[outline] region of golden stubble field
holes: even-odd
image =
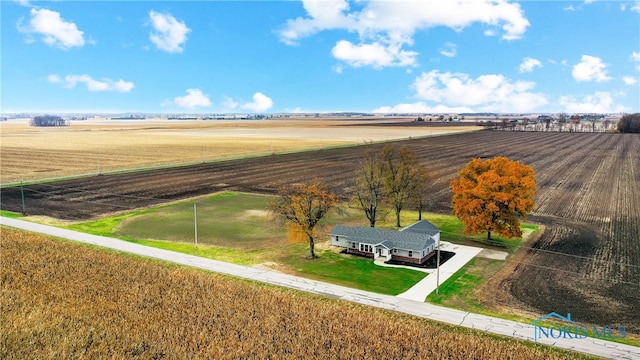
[[[94,119],[82,121],[72,121],[70,127],[30,127],[27,119],[0,123],[0,183],[46,179],[74,175],[91,174],[153,166],[193,163],[246,156],[260,155],[317,148],[361,144],[367,142],[436,135],[477,129],[473,126],[437,127],[409,127],[411,119],[398,119],[390,120],[408,124],[384,125],[371,125],[383,120],[312,119],[211,121],[172,121],[161,119],[121,120]]]
[[[0,266],[0,359],[72,358],[77,359],[128,358],[151,359],[488,359],[585,359],[590,357],[545,346],[496,336],[347,302],[259,284],[89,247],[4,227],[2,231]]]

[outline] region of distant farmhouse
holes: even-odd
[[[398,231],[367,227],[355,227],[340,225],[335,226],[330,234],[331,240],[331,245],[345,248],[347,253],[355,254],[376,259],[381,257],[388,261],[392,260],[417,264],[422,264],[435,254],[436,246],[440,239],[440,231],[436,226],[425,220],[421,220]]]

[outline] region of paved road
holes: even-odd
[[[37,224],[20,220],[0,217],[0,225],[18,228],[134,254],[154,258],[234,276],[327,296],[418,316],[447,323],[486,331],[519,339],[533,341],[534,329],[532,325],[436,306],[422,302],[368,292],[293,276],[267,270],[237,265],[170,251],[139,245],[116,239],[92,235],[45,225]],[[570,339],[566,338],[552,339],[543,338],[537,342],[614,359],[640,359],[640,348],[597,339]]]

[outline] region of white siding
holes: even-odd
[[[331,235],[331,245],[336,246],[342,247],[346,247],[348,246],[346,237],[342,236]]]

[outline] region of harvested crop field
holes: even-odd
[[[351,145],[372,141],[435,135],[458,131],[467,131],[478,127],[441,123],[418,126],[406,119],[396,119],[392,128],[386,123],[378,125],[378,121],[371,119],[366,121],[367,127],[361,125],[363,121],[333,120],[256,120],[234,121],[170,121],[165,119],[133,120],[93,120],[73,121],[70,127],[28,127],[26,120],[0,123],[0,157],[2,161],[0,183],[6,183],[84,174],[95,174],[135,168],[203,162],[208,161],[335,146]]]
[[[506,156],[535,168],[538,185],[537,208],[531,219],[546,225],[546,231],[530,250],[520,252],[493,282],[485,300],[488,305],[500,308],[503,304],[533,314],[545,314],[549,312],[571,313],[573,319],[603,326],[619,324],[628,327],[631,332],[640,333],[640,242],[636,240],[640,231],[640,137],[632,134],[532,133],[482,131],[478,132],[398,142],[408,146],[418,154],[420,162],[430,169],[434,180],[434,210],[450,214],[451,193],[449,183],[459,169],[473,157]],[[32,215],[47,215],[62,219],[79,220],[224,190],[265,193],[273,193],[278,183],[302,182],[317,177],[342,194],[349,194],[353,171],[366,148],[360,146],[213,163],[170,169],[95,177],[28,186],[24,188],[26,212]],[[2,193],[2,210],[21,211],[21,188],[3,188]],[[384,143],[366,146],[381,148]]]
[[[450,326],[391,312],[231,278],[74,244],[8,228],[2,228],[0,267],[0,308],[2,315],[0,326],[0,358],[7,359],[77,358],[207,359],[302,359],[383,359],[577,359],[590,357],[535,344],[489,335],[469,329]]]

